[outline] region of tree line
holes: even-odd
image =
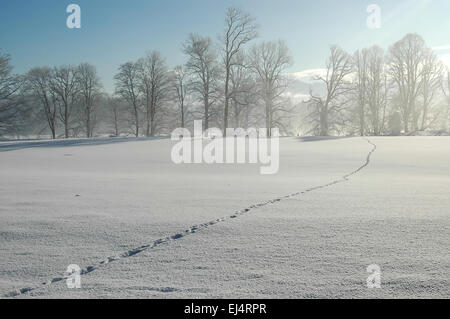
[[[352,56],[337,46],[331,46],[330,53],[323,75],[315,77],[324,85],[325,93],[320,96],[310,91],[310,98],[306,101],[311,132],[317,135],[344,134],[363,135],[397,135],[402,132],[406,134],[416,131],[423,131],[429,129],[438,129],[447,130],[450,118],[450,70],[442,63],[434,52],[426,46],[423,38],[416,34],[409,34],[392,45],[387,52],[377,46],[357,50]]]
[[[105,94],[95,66],[84,62],[78,66],[36,67],[21,75],[13,75],[9,55],[0,52],[0,135],[14,136],[50,134],[52,138],[89,137],[106,134],[114,135],[157,136],[169,134],[174,128],[191,126],[194,120],[201,119],[205,129],[212,127],[229,128],[267,127],[267,136],[271,136],[271,128],[278,127],[283,134],[334,135],[389,135],[429,129],[446,129],[450,119],[450,88],[449,71],[418,34],[409,34],[391,46],[387,52],[377,46],[361,49],[351,55],[336,45],[330,46],[330,54],[322,73],[314,78],[321,89],[311,90],[308,99],[295,104],[287,93],[290,78],[287,73],[293,62],[288,48],[283,40],[254,43],[258,35],[258,26],[254,18],[240,9],[231,8],[226,11],[223,31],[215,42],[211,37],[191,33],[182,45],[182,52],[186,58],[185,64],[170,68],[159,51],[148,52],[141,58],[121,64],[114,77],[115,89],[113,94]]]

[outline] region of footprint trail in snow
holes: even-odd
[[[158,239],[152,242],[127,251],[118,255],[108,257],[96,264],[86,267],[81,270],[81,275],[85,275],[94,271],[102,268],[109,264],[138,254],[144,251],[149,250],[161,245],[169,243],[173,241],[178,240],[214,225],[228,220],[237,218],[242,215],[250,212],[258,208],[277,203],[283,200],[299,196],[314,191],[332,186],[341,183],[349,181],[350,177],[358,173],[370,164],[370,160],[372,155],[378,147],[367,138],[362,138],[373,147],[372,148],[367,155],[365,163],[353,171],[343,176],[339,179],[325,184],[306,189],[305,190],[290,194],[263,202],[255,204],[240,210],[231,215],[213,220],[208,222],[192,226],[182,232],[177,233],[163,238]],[[50,285],[67,279],[70,275],[63,275],[65,276],[56,277],[33,287],[27,287],[12,291],[4,295],[4,297],[15,297]]]

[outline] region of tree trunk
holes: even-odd
[[[185,128],[185,124],[184,121],[185,123],[184,114],[184,102],[182,102],[181,105],[181,127],[184,128]]]
[[[228,119],[229,99],[229,86],[230,68],[229,63],[227,63],[226,70],[225,89],[225,96],[224,115],[224,129],[223,131],[225,132],[228,126]]]
[[[271,101],[270,97],[266,97],[266,102],[265,100],[266,108],[266,123],[267,137],[271,137],[271,125],[272,127],[271,118]]]
[[[152,137],[156,136],[155,135],[156,126],[155,125],[155,116],[156,112],[155,109],[155,105],[153,104],[151,108],[150,121],[150,132],[149,136]]]
[[[239,128],[240,127],[239,122],[239,116],[238,107],[236,102],[233,103],[234,117],[235,128]]]
[[[409,126],[408,122],[409,120],[409,116],[405,116],[404,119],[404,129],[405,133],[408,133],[409,131]]]
[[[138,113],[136,105],[134,105],[135,121],[136,122],[135,125],[135,134],[137,138],[139,135],[139,122]]]
[[[115,132],[115,136],[117,137],[119,136],[119,132],[118,123],[117,114],[113,115],[115,116],[114,123]]]
[[[209,97],[207,94],[204,99],[204,103],[205,113],[204,118],[205,116],[204,129],[205,130],[207,130],[209,127]]]
[[[146,123],[146,137],[149,137],[150,135],[150,131],[151,113],[151,104],[150,104],[147,102]],[[147,96],[147,101],[148,101],[148,97]]]
[[[361,101],[360,112],[360,135],[363,136],[364,136],[365,132],[364,133],[365,127],[365,112],[364,103],[365,102]]]
[[[328,113],[326,109],[322,109],[320,115],[320,135],[323,136],[328,136]]]
[[[86,111],[87,114],[85,115],[87,116],[86,123],[86,132],[87,138],[90,138],[91,136],[91,125],[90,112],[89,107]]]
[[[422,120],[421,125],[421,129],[422,131],[425,130],[426,120],[427,114],[428,116],[427,112],[428,114],[428,109],[426,103],[424,103],[423,110]]]
[[[65,113],[64,119],[65,135],[66,140],[68,137],[69,139],[69,129],[68,125],[69,127],[68,118],[68,107],[66,103],[64,110],[64,115]]]

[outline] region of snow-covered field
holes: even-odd
[[[311,298],[334,297],[375,298],[396,297],[450,297],[450,137],[370,137],[377,148],[366,161],[374,146],[363,138],[321,139],[281,138],[280,143],[280,172],[274,175],[259,175],[259,165],[218,165],[196,164],[174,165],[170,159],[172,141],[165,139],[111,139],[59,141],[0,142],[0,296],[52,298],[132,298]],[[79,264],[84,270],[81,289],[69,289],[62,278],[69,264]],[[378,264],[382,272],[380,289],[367,289],[367,265]],[[362,168],[346,180],[341,177]]]

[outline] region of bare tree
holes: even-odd
[[[398,94],[399,108],[403,123],[405,133],[408,133],[412,123],[413,129],[417,129],[417,120],[419,116],[416,109],[419,95],[421,91],[421,87],[420,83],[422,74],[421,67],[423,61],[425,45],[424,41],[418,34],[408,34],[402,39],[394,44],[389,51],[389,74],[395,83]]]
[[[138,78],[139,66],[137,63],[132,62],[128,62],[119,66],[119,71],[114,78],[116,83],[116,87],[115,92],[120,96],[131,106],[133,118],[134,133],[137,138],[139,135],[139,107],[140,109],[139,100]]]
[[[14,128],[20,120],[21,116],[25,110],[22,108],[23,104],[20,92],[24,82],[22,77],[17,75],[12,75],[12,67],[10,64],[10,55],[4,54],[0,51],[0,135],[3,132],[7,132]]]
[[[250,52],[250,64],[252,68],[256,73],[259,79],[261,87],[260,94],[264,104],[267,133],[267,136],[271,137],[271,128],[276,126],[283,127],[282,119],[287,111],[283,101],[279,102],[285,90],[287,80],[284,75],[285,70],[292,64],[292,58],[286,45],[282,40],[275,42],[262,42],[261,44],[253,46]]]
[[[339,131],[338,124],[342,125],[346,122],[342,118],[342,113],[345,109],[348,99],[346,96],[349,92],[351,88],[347,78],[352,72],[352,68],[351,57],[347,53],[337,46],[331,46],[330,55],[326,64],[326,76],[316,76],[315,80],[322,82],[326,89],[325,96],[317,96],[310,90],[310,99],[306,102],[313,111],[308,115],[312,120],[314,126],[313,131],[322,136],[328,136],[331,130]]]
[[[431,49],[426,49],[424,53],[421,82],[420,82],[422,102],[422,111],[421,109],[422,116],[420,125],[420,129],[424,130],[437,119],[440,113],[435,113],[433,118],[429,123],[428,121],[431,110],[434,100],[439,92],[441,88],[443,77],[444,71],[444,67],[442,63]]]
[[[359,132],[361,136],[364,136],[366,127],[365,123],[366,111],[367,95],[368,77],[367,79],[368,71],[368,53],[367,49],[363,49],[356,51],[353,57],[353,62],[355,77],[355,86],[357,106],[359,122]]]
[[[385,128],[386,118],[387,113],[388,99],[390,88],[386,69],[383,49],[377,46],[373,46],[367,50],[367,76],[366,97],[366,101],[368,108],[368,116],[372,134],[376,135],[380,135]]]
[[[223,44],[223,63],[225,75],[224,94],[224,131],[228,126],[229,101],[231,97],[230,87],[230,81],[231,69],[235,62],[235,57],[245,44],[257,37],[257,26],[255,23],[253,18],[248,14],[237,8],[229,8],[226,14],[224,35],[220,38]]]
[[[217,100],[219,71],[216,53],[212,46],[212,40],[207,37],[202,37],[191,33],[183,46],[183,52],[188,56],[188,60],[186,64],[186,70],[190,77],[189,85],[192,91],[192,93],[198,96],[203,105],[203,120],[204,130],[208,129],[211,118],[215,115],[212,111],[213,106]]]
[[[53,74],[51,69],[47,67],[38,67],[30,70],[26,75],[27,85],[28,90],[30,91],[33,97],[41,106],[47,123],[51,133],[53,139],[57,138],[56,137],[57,115],[57,96],[55,92],[50,87]]]
[[[65,138],[69,138],[70,123],[79,92],[79,88],[77,80],[77,69],[71,66],[62,66],[60,67],[55,67],[53,71],[53,75],[50,82],[50,86],[55,95],[59,105],[59,115],[60,119],[63,124],[64,128],[64,134]]]
[[[176,66],[174,72],[174,88],[176,95],[176,99],[180,110],[181,120],[181,127],[184,128],[186,124],[185,118],[186,114],[187,108],[186,102],[189,91],[187,75],[183,66]]]
[[[124,108],[123,101],[121,98],[113,96],[108,96],[107,95],[106,100],[108,112],[107,120],[108,118],[111,126],[112,124],[113,130],[113,135],[117,137],[118,136],[120,135],[121,125],[121,124],[123,120],[123,116],[122,112]]]
[[[254,72],[249,64],[247,56],[241,51],[236,58],[236,64],[231,68],[230,79],[230,90],[231,88],[230,99],[231,110],[234,120],[235,128],[243,127],[248,128],[252,120],[257,120],[252,116],[257,106],[259,97],[257,93],[258,85]]]
[[[95,121],[95,106],[96,100],[100,97],[101,91],[101,84],[100,79],[94,66],[87,63],[83,63],[78,66],[77,71],[77,80],[82,100],[83,108],[83,116],[85,125],[86,135],[89,138],[93,136],[93,132]]]
[[[156,132],[158,123],[158,116],[163,115],[160,113],[162,110],[163,104],[169,96],[171,81],[166,64],[159,52],[155,51],[149,53],[143,58],[139,60],[139,64],[140,68],[138,73],[139,85],[138,87],[143,96],[145,104],[146,124],[146,136],[154,136]]]

